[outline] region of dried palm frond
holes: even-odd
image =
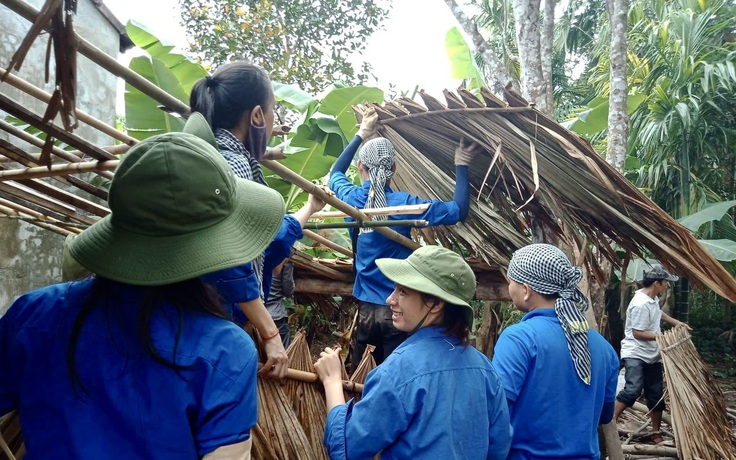
[[[367,345],[361,360],[353,374],[350,378],[350,381],[355,383],[364,384],[367,376],[377,365],[373,357],[373,353],[376,347],[372,345]],[[353,396],[356,402],[361,399],[362,394],[357,393]]]
[[[586,141],[529,106],[525,100],[510,92],[506,93],[507,105],[485,90],[481,91],[482,99],[460,88],[457,95],[446,92],[447,105],[421,92],[426,109],[414,101],[401,100],[383,105],[373,104],[381,122],[379,132],[393,143],[397,151],[397,170],[393,180],[397,188],[419,196],[450,200],[454,191],[454,151],[461,139],[476,141],[487,153],[475,158],[469,169],[472,201],[470,214],[464,223],[455,226],[419,229],[414,237],[446,246],[458,246],[487,263],[489,268],[506,266],[514,250],[529,243],[532,221],[561,240],[580,248],[591,240],[596,250],[587,252],[584,262],[591,272],[604,279],[606,275],[600,270],[599,259],[603,257],[618,267],[623,265],[609,241],[640,257],[649,251],[670,270],[701,282],[725,298],[736,301],[736,280],[694,239],[692,235],[600,157]]]
[[[22,436],[18,412],[14,411],[0,418],[0,460],[20,460],[25,454],[25,447]]]
[[[692,342],[690,334],[684,326],[678,326],[657,337],[657,342],[660,347],[670,401],[673,426],[679,458],[683,460],[728,460],[736,458],[736,450],[731,442],[731,433],[722,392],[711,376],[705,364],[698,354]]]
[[[284,391],[291,403],[297,418],[302,427],[311,446],[316,458],[328,459],[328,455],[323,442],[324,432],[326,421],[326,403],[320,383],[309,383],[291,379],[287,379],[283,387]],[[315,371],[305,332],[298,331],[286,352],[290,360],[290,368],[312,373]]]

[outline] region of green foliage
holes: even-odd
[[[274,80],[297,85],[314,93],[336,79],[354,83],[365,81],[371,66],[365,62],[357,72],[350,60],[351,55],[360,54],[364,48],[368,37],[380,27],[388,12],[389,0],[332,0],[315,2],[303,0],[181,0],[182,21],[191,39],[191,50],[204,62],[216,65],[239,59],[246,59],[268,70]]]
[[[728,340],[729,334],[734,328],[733,320],[730,316],[734,311],[734,306],[711,292],[692,291],[690,295],[689,323],[692,328],[693,343],[703,358],[711,362],[726,359],[733,359],[735,342]]]
[[[472,91],[479,91],[482,86],[486,86],[484,79],[479,70],[473,57],[472,53],[458,27],[453,27],[446,33],[445,44],[447,55],[451,65],[451,77],[454,79],[461,79],[466,81],[466,87]]]
[[[588,103],[584,107],[580,107],[573,117],[563,124],[567,128],[584,136],[591,137],[600,132],[608,129],[609,101],[609,97],[597,97]],[[633,113],[646,99],[646,96],[642,94],[630,94],[627,101],[629,114]]]
[[[174,46],[162,42],[140,24],[130,21],[126,26],[126,31],[136,46],[145,51],[148,55],[132,58],[129,68],[184,103],[189,104],[189,94],[194,83],[208,74],[202,66],[191,61],[183,55],[171,52]],[[175,131],[180,131],[185,123],[180,117],[166,113],[158,108],[159,103],[127,83],[125,89],[125,127],[128,134],[140,140],[158,134]]]

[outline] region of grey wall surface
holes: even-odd
[[[36,226],[0,217],[0,315],[4,312],[17,297],[26,292],[61,280],[61,256],[64,237]],[[77,55],[77,108],[111,125],[115,124],[116,78],[83,56]],[[119,50],[119,34],[93,4],[92,0],[80,0],[74,24],[77,33],[111,56],[117,57]],[[32,24],[0,4],[0,66],[4,70]],[[53,88],[53,61],[51,65],[51,80],[49,84],[44,83],[45,57],[48,35],[41,35],[36,41],[28,54],[20,71],[15,74],[50,93]],[[46,107],[44,103],[24,94],[5,83],[0,83],[0,91],[18,101],[38,114],[43,114]],[[112,139],[82,124],[74,132],[98,146],[113,145]],[[0,137],[10,141],[28,151],[38,152],[39,148],[32,148],[0,130]],[[24,0],[38,9],[43,5],[44,0]],[[59,182],[49,180],[52,185],[64,188]],[[5,113],[0,110],[0,117],[6,117]]]

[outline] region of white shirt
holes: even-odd
[[[662,312],[659,304],[659,300],[656,296],[653,298],[644,293],[643,290],[638,290],[629,304],[626,315],[625,335],[621,345],[621,358],[637,358],[649,363],[653,363],[661,361],[658,344],[655,340],[639,340],[634,337],[633,332],[634,329],[641,331],[651,332],[657,334],[661,334],[661,324]]]

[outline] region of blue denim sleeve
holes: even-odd
[[[203,275],[199,278],[204,282],[211,285],[216,291],[220,299],[223,304],[231,304],[250,301],[260,297],[260,284],[251,263],[247,263],[239,266]]]
[[[518,332],[518,325],[507,328],[503,331],[494,349],[494,355],[492,363],[503,385],[506,394],[506,398],[513,402],[517,399],[527,377],[534,353],[530,348],[534,344],[525,339]]]
[[[343,172],[334,172],[330,174],[329,187],[335,194],[337,198],[349,204],[350,204],[349,198],[352,192],[361,188],[351,182]]]
[[[4,415],[18,408],[18,386],[13,377],[20,375],[20,369],[13,369],[13,357],[17,355],[12,348],[13,341],[17,328],[11,325],[14,311],[17,301],[0,319],[0,416]]]
[[[291,255],[291,249],[296,242],[303,237],[303,230],[298,220],[290,215],[286,215],[278,232],[271,244],[267,248],[264,254],[263,285],[264,301],[268,300],[273,271],[282,261]]]
[[[362,142],[362,138],[360,136],[356,135],[353,139],[341,154],[338,158],[334,164],[330,174],[331,176],[335,173],[345,173],[348,169],[354,157],[357,152],[359,147]]]
[[[257,356],[254,344],[248,337],[242,337],[228,347],[239,352],[227,354],[227,362],[218,363],[217,369],[213,366],[202,388],[196,389],[201,392],[202,397],[194,433],[199,456],[201,457],[221,447],[245,441],[250,438],[250,429],[257,423]],[[248,340],[244,345],[243,340]]]
[[[398,393],[392,376],[379,367],[369,374],[366,381],[362,399],[357,403],[350,403],[335,408],[330,412],[325,430],[325,443],[332,460],[343,459],[370,458],[399,438],[409,425],[410,418],[407,414],[402,400]],[[390,418],[385,416],[391,414]]]
[[[510,449],[513,431],[510,422],[509,412],[506,401],[505,392],[503,387],[497,375],[494,372],[487,388],[489,405],[489,444],[487,456],[487,460],[505,460]]]
[[[470,200],[469,185],[468,166],[464,165],[456,165],[456,183],[453,201],[458,204],[459,210],[459,220],[464,221],[467,217],[469,213],[469,204]]]

